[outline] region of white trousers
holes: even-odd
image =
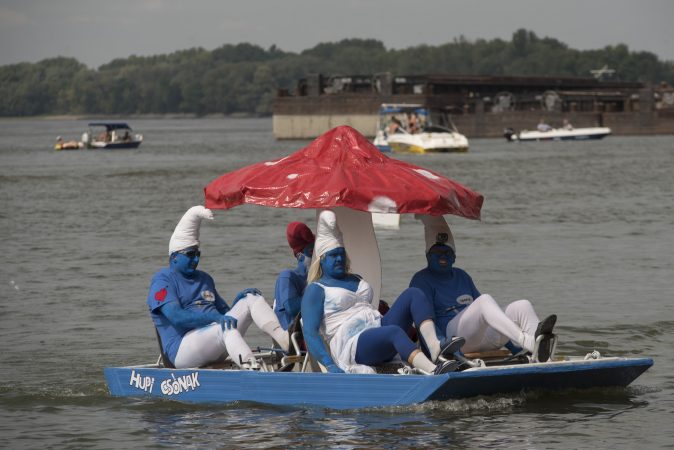
[[[535,341],[534,336],[539,320],[529,300],[518,300],[508,305],[504,312],[492,297],[487,294],[483,294],[460,312],[448,323],[446,330],[446,336],[460,336],[465,338],[466,342],[461,350],[465,352],[485,351],[499,349],[509,341],[529,351],[533,351]]]
[[[250,348],[243,337],[253,321],[257,326],[268,334],[286,350],[288,349],[288,335],[282,328],[276,316],[263,297],[259,295],[249,294],[237,302],[227,315],[233,317],[237,320],[237,329],[222,329],[220,324],[216,323],[189,331],[183,338],[175,359],[175,368],[181,368],[198,367],[224,359],[230,354],[235,364],[240,365],[240,361],[245,362],[253,356]]]

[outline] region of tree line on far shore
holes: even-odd
[[[348,39],[333,43],[322,43],[299,53],[285,52],[274,46],[266,49],[250,44],[225,45],[210,51],[197,47],[163,55],[116,59],[93,70],[73,58],[57,57],[38,62],[0,66],[0,116],[12,116],[105,114],[114,115],[157,114],[235,114],[267,115],[271,113],[273,99],[279,87],[293,91],[297,80],[312,72],[330,75],[368,74],[388,72],[398,75],[433,74],[539,76],[590,76],[590,70],[606,66],[616,70],[618,80],[674,84],[674,61],[660,61],[654,53],[631,51],[623,44],[585,51],[573,49],[553,38],[539,36],[521,28],[507,41],[501,39],[469,41],[462,37],[440,46],[422,45],[399,50],[386,48],[381,41],[369,39]]]

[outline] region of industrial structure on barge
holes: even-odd
[[[277,139],[298,139],[313,138],[338,125],[349,125],[369,136],[374,136],[380,105],[384,103],[411,103],[447,111],[456,127],[468,137],[501,137],[505,128],[518,130],[534,128],[541,118],[553,126],[559,126],[565,118],[578,127],[610,127],[614,134],[627,135],[660,134],[674,134],[674,90],[666,84],[652,86],[637,82],[614,81],[600,78],[428,75],[402,76],[383,73],[372,75],[329,76],[312,74],[298,81],[295,91],[280,90],[274,101],[273,130]]]

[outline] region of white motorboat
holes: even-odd
[[[94,122],[89,124],[89,130],[83,134],[82,139],[83,143],[89,148],[98,149],[121,149],[138,148],[143,140],[142,134],[135,134],[132,130],[126,123],[116,122]]]
[[[504,137],[510,141],[537,141],[560,140],[592,140],[601,139],[611,134],[611,129],[606,127],[590,127],[586,128],[565,128],[551,129],[548,131],[531,131],[523,130],[517,133],[511,128],[504,129]]]
[[[421,154],[435,152],[466,152],[469,146],[467,138],[458,132],[445,111],[433,110],[418,104],[381,104],[380,112],[374,145],[382,151],[390,151]]]

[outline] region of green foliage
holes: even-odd
[[[24,63],[0,67],[0,116],[23,116],[53,114],[161,114],[166,113],[221,114],[244,113],[262,115],[270,115],[273,100],[279,88],[294,90],[297,80],[312,72],[333,75],[370,74],[387,71],[399,75],[413,75],[437,73],[491,75],[590,76],[589,71],[606,65],[616,70],[620,80],[658,83],[664,80],[674,85],[674,62],[662,62],[651,52],[632,52],[623,44],[587,51],[576,50],[553,38],[537,36],[534,32],[522,29],[515,31],[510,41],[499,39],[469,41],[462,36],[439,46],[422,45],[403,49],[386,49],[382,42],[371,39],[347,39],[332,43],[321,43],[300,53],[284,52],[273,45],[267,49],[247,43],[233,45],[227,44],[210,51],[198,47],[155,56],[133,56],[113,60],[94,71],[74,59],[61,57],[47,59],[34,64]]]

